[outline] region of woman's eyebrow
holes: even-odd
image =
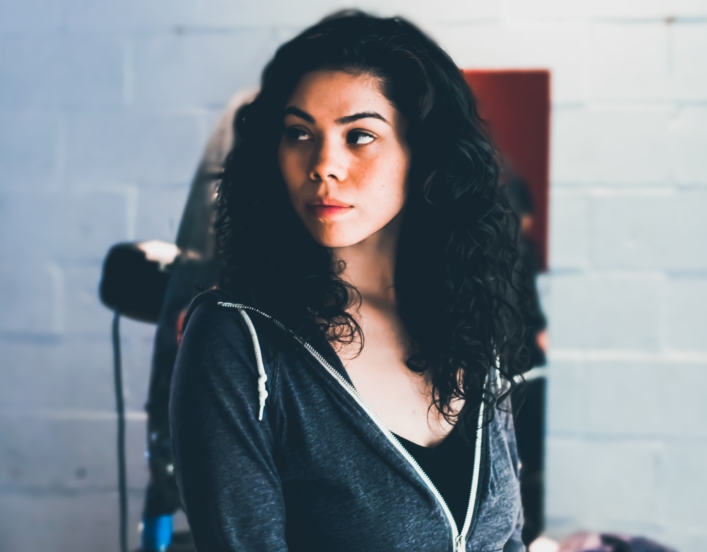
[[[310,123],[315,123],[315,119],[311,115],[304,111],[294,106],[290,106],[285,109],[283,113],[283,117],[289,114],[291,114],[301,118],[306,121]]]
[[[342,117],[336,120],[336,123],[341,125],[346,124],[365,118],[373,118],[378,119],[384,122],[389,124],[387,120],[381,115],[376,112],[362,112]]]
[[[349,115],[336,119],[336,123],[340,125],[348,124],[364,118],[373,118],[378,119],[388,124],[390,124],[383,116],[376,112],[360,112],[350,115]],[[283,117],[289,114],[294,115],[310,123],[314,124],[315,120],[313,116],[306,112],[295,106],[288,106],[283,113]]]

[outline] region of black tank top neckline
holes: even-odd
[[[465,440],[459,429],[455,426],[443,441],[435,447],[426,447],[410,441],[394,433],[394,435],[417,462],[430,479],[440,493],[447,504],[455,520],[458,531],[462,529],[465,519],[470,497],[474,458],[474,440]]]

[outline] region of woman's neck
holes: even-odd
[[[340,277],[357,288],[365,304],[386,308],[395,307],[395,297],[394,280],[395,262],[400,222],[398,216],[387,225],[361,242],[351,246],[332,249],[334,261],[342,261],[346,264]]]

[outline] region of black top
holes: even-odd
[[[466,515],[470,498],[474,459],[474,445],[475,437],[470,441],[465,440],[460,431],[455,427],[445,439],[435,447],[425,447],[412,442],[396,434],[395,436],[413,457],[428,476],[447,504],[455,520],[458,530],[462,529]]]

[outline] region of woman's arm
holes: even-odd
[[[509,397],[504,407],[506,412],[499,412],[505,419],[505,429],[510,455],[514,470],[513,471],[517,483],[519,486],[519,471],[520,461],[518,456],[516,436],[511,405]],[[519,504],[519,507],[514,530],[510,538],[504,545],[503,552],[526,552],[526,547],[523,543],[522,538],[522,531],[524,522],[524,518],[522,505]],[[520,494],[517,501],[520,502]]]
[[[198,305],[190,318],[184,334],[173,377],[170,406],[171,429],[177,484],[198,551],[217,552],[285,551],[285,509],[279,476],[273,458],[274,440],[266,409],[264,418],[259,421],[258,372],[251,335],[239,311],[218,307],[212,301]]]
[[[526,548],[522,541],[523,516],[522,507],[519,512],[517,522],[510,539],[504,544],[503,552],[526,552]]]

